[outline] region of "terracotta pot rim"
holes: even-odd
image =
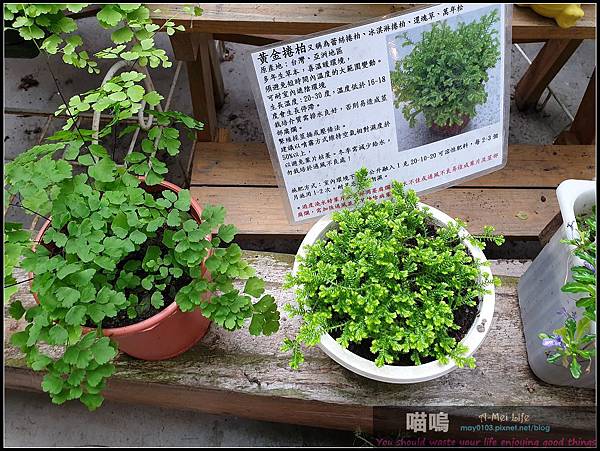
[[[125,326],[114,328],[102,328],[104,336],[117,336],[128,335],[134,333],[142,332],[153,328],[167,318],[176,313],[179,308],[175,300],[170,305],[151,317],[137,323]],[[46,221],[38,233],[35,239],[36,243],[32,246],[32,250],[35,250],[37,243],[41,243],[42,238],[51,223],[52,216]],[[194,198],[191,197],[190,208],[195,211],[200,219],[202,212],[202,208]],[[177,193],[182,190],[182,188],[168,181],[164,181],[159,184]],[[95,329],[85,326],[81,326],[86,333]],[[202,261],[202,267],[201,276],[205,276],[206,268]],[[32,294],[39,305],[37,294],[32,291]],[[210,232],[206,237],[210,240],[212,236]],[[29,273],[30,278],[34,278],[34,273]],[[138,177],[141,181],[145,181],[145,177]],[[33,283],[30,282],[30,289]]]

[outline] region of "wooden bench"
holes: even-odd
[[[288,367],[289,355],[280,352],[279,347],[284,336],[293,334],[298,326],[297,319],[283,319],[280,331],[270,337],[252,337],[245,330],[229,333],[213,325],[204,339],[189,351],[175,359],[157,362],[141,361],[122,355],[116,360],[117,372],[110,380],[105,395],[107,399],[122,402],[192,410],[263,420],[371,433],[374,425],[374,415],[378,407],[485,406],[487,411],[501,406],[503,411],[511,407],[538,406],[577,407],[578,412],[595,408],[594,390],[552,386],[537,380],[528,366],[516,290],[518,278],[505,274],[523,272],[507,271],[507,261],[494,261],[491,270],[502,278],[502,285],[496,292],[496,312],[487,338],[475,354],[477,369],[458,369],[439,379],[419,384],[395,385],[369,380],[346,370],[316,348],[307,351],[305,364],[297,372]],[[24,327],[23,320],[16,322],[5,312],[4,328],[5,388],[39,391],[42,375],[27,368],[20,351],[7,344],[10,335]],[[292,255],[245,251],[245,256],[267,282],[266,288],[281,305],[292,300],[293,294],[281,287],[284,274],[290,271],[293,260]],[[561,407],[554,407],[552,417],[543,423],[564,427],[566,423],[555,415]],[[21,285],[20,297],[26,306],[34,302],[25,285]],[[573,423],[573,427],[593,429],[594,425]]]
[[[280,332],[271,337],[252,337],[245,331],[228,333],[214,326],[199,344],[178,358],[160,362],[143,362],[121,355],[117,361],[117,374],[109,381],[106,398],[129,403],[147,404],[264,420],[347,430],[373,431],[377,407],[474,406],[561,406],[594,409],[594,390],[551,386],[538,380],[528,367],[516,291],[517,277],[507,276],[505,261],[495,261],[491,270],[504,282],[497,292],[496,314],[487,339],[475,355],[479,366],[475,370],[459,369],[433,382],[404,386],[391,385],[365,379],[342,368],[317,349],[308,351],[305,363],[298,372],[288,368],[288,356],[278,351],[283,336],[292,335],[298,326],[297,320],[283,319]],[[157,22],[173,16],[192,32],[172,36],[176,58],[187,62],[195,116],[208,125],[194,145],[191,184],[193,195],[203,203],[222,203],[228,210],[227,220],[235,224],[243,236],[301,237],[311,224],[290,225],[284,215],[282,200],[264,143],[223,143],[216,127],[216,110],[222,98],[222,84],[213,39],[244,40],[260,45],[297,35],[319,31],[401,10],[407,5],[219,5],[207,5],[203,16],[191,19],[178,5],[161,5]],[[424,201],[468,222],[470,231],[477,232],[489,223],[511,239],[545,239],[557,225],[558,204],[553,190],[566,178],[593,178],[595,171],[595,146],[570,145],[558,146],[512,145],[509,150],[509,162],[503,170],[425,197]],[[592,39],[595,27],[590,14],[573,29],[563,30],[528,10],[515,8],[512,36],[519,42],[553,39]],[[42,375],[27,368],[20,352],[7,343],[10,335],[25,325],[10,319],[5,310],[5,388],[39,391]],[[245,256],[267,282],[267,289],[281,305],[293,299],[292,292],[281,289],[283,275],[291,270],[293,255],[245,251]],[[23,284],[20,298],[26,305],[34,301]]]
[[[424,196],[423,201],[439,208],[453,217],[460,217],[466,221],[471,232],[481,232],[483,225],[494,225],[499,232],[516,239],[543,239],[545,235],[555,231],[545,229],[559,210],[554,190],[560,182],[569,178],[591,179],[595,173],[594,146],[548,146],[512,145],[509,149],[507,166],[501,170],[480,178],[469,181],[459,186]],[[304,235],[313,223],[289,224],[283,209],[283,200],[277,185],[266,147],[261,143],[212,143],[196,142],[191,184],[192,194],[202,203],[224,204],[228,212],[226,220],[236,225],[242,234],[277,235]]]
[[[313,5],[225,4],[206,5],[202,16],[192,18],[180,5],[157,5],[161,12],[153,17],[157,24],[169,17],[186,26],[187,32],[175,34],[171,38],[176,57],[187,61],[195,117],[206,123],[206,130],[199,135],[192,157],[190,181],[194,195],[199,201],[224,204],[229,212],[227,220],[237,225],[243,235],[301,237],[311,224],[292,225],[288,223],[265,146],[260,143],[228,143],[227,133],[216,128],[216,110],[223,97],[221,75],[214,45],[215,39],[260,45],[341,26],[418,7],[424,4]],[[423,198],[449,214],[467,220],[473,232],[479,231],[484,224],[493,224],[509,238],[546,241],[560,223],[554,190],[561,181],[568,178],[592,178],[595,171],[594,147],[510,146],[508,167],[496,173]],[[513,7],[513,42],[547,41],[549,47],[558,42],[572,42],[568,48],[574,50],[580,40],[595,38],[595,5],[584,5],[585,16],[574,28],[562,29],[551,19],[541,17],[528,8]],[[573,133],[563,144],[577,144],[583,141],[580,131],[586,129],[589,136],[589,108],[594,106],[593,94],[587,98],[585,113],[578,114]],[[543,89],[560,67],[556,62],[543,78],[527,82],[529,75],[525,77],[517,94]],[[528,74],[542,64],[535,61]],[[528,94],[531,101],[536,97]]]

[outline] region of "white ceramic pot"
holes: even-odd
[[[427,381],[443,376],[456,368],[455,363],[451,360],[446,364],[440,364],[438,360],[417,366],[397,366],[385,365],[381,367],[377,367],[374,362],[359,356],[344,348],[328,334],[323,334],[320,341],[319,346],[324,352],[341,365],[353,372],[368,378],[384,382],[399,384],[407,384]],[[468,349],[466,356],[471,356],[482,343],[490,328],[493,318],[495,302],[495,293],[494,286],[491,282],[487,287],[489,294],[485,295],[479,306],[479,311],[468,333],[461,341]],[[305,237],[296,256],[306,256],[305,246],[312,244],[325,237],[326,232],[337,227],[336,223],[332,221],[330,214],[319,220],[309,231]],[[453,221],[449,216],[432,207],[419,203],[418,208],[428,207],[437,225],[442,226]],[[466,245],[473,257],[483,262],[488,261],[480,249],[470,244],[467,240],[463,239],[463,243]],[[488,266],[481,266],[481,271],[489,276],[491,281],[491,272]],[[468,237],[468,232],[461,228],[460,234],[462,238]],[[297,272],[299,265],[297,258],[293,268],[293,274]]]
[[[572,254],[573,246],[561,243],[561,239],[572,239],[578,236],[576,216],[589,211],[596,202],[596,190],[594,181],[576,180],[566,180],[558,186],[557,193],[563,224],[535,259],[519,281],[518,288],[518,295],[529,364],[536,376],[550,384],[589,388],[595,387],[595,357],[593,360],[590,373],[584,373],[578,380],[572,377],[569,370],[558,363],[552,364],[547,362],[547,353],[550,349],[543,347],[538,335],[542,332],[550,334],[554,330],[564,326],[565,317],[559,313],[564,309],[570,312],[576,311],[575,300],[581,296],[562,292],[561,287],[571,279],[571,267],[583,265],[583,262]],[[590,325],[589,333],[596,333],[596,322]],[[583,369],[587,368],[588,363],[582,363]]]

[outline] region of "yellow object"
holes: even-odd
[[[531,8],[537,13],[545,17],[554,18],[558,25],[562,28],[569,28],[575,25],[577,21],[584,16],[584,12],[580,6],[582,4],[527,4]]]

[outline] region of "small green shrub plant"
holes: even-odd
[[[27,363],[34,371],[46,371],[41,386],[57,405],[77,398],[91,410],[101,406],[106,379],[114,373],[117,344],[103,335],[102,329],[114,324],[127,325],[147,319],[174,301],[184,313],[200,307],[205,316],[227,330],[237,330],[249,323],[249,333],[270,335],[279,328],[279,316],[273,296],[264,294],[264,282],[242,257],[241,248],[232,242],[238,230],[225,222],[226,211],[222,206],[204,205],[200,218],[194,218],[189,189],[176,192],[159,187],[168,172],[166,160],[180,154],[179,126],[192,132],[202,130],[202,123],[178,111],[160,111],[157,107],[162,97],[157,91],[148,91],[143,84],[146,74],[133,69],[134,61],[141,66],[170,67],[165,51],[154,47],[155,34],[163,30],[170,34],[183,28],[168,20],[160,27],[150,22],[150,9],[140,4],[105,4],[95,15],[102,26],[112,31],[114,46],[90,56],[82,49],[83,42],[76,32],[76,22],[65,14],[81,11],[85,5],[5,4],[5,18],[26,39],[33,40],[44,54],[62,53],[64,62],[94,73],[98,71],[96,60],[121,58],[132,63],[130,67],[97,88],[68,99],[56,112],[68,115],[65,126],[41,144],[27,150],[5,166],[5,205],[13,198],[16,205],[51,222],[40,243],[34,243],[29,231],[14,223],[5,223],[4,234],[5,255],[4,294],[12,318],[26,320],[25,330],[13,334],[10,341],[25,353]],[[154,124],[145,131],[137,122],[122,128],[119,138],[139,131],[140,145],[118,165],[102,142],[103,137],[116,138],[116,128],[142,111],[154,117]],[[26,307],[15,295],[21,282],[14,279],[15,267],[32,273],[31,288],[40,303]],[[112,118],[97,132],[77,126],[80,113],[89,111],[102,112]],[[234,287],[235,278],[247,280],[242,291]],[[63,352],[49,353],[47,347],[62,346]],[[203,260],[210,277],[201,271]],[[86,333],[83,326],[93,329]]]
[[[496,65],[500,56],[500,43],[495,23],[499,20],[498,11],[495,9],[478,20],[468,23],[460,22],[454,31],[445,21],[432,23],[430,30],[423,32],[420,41],[414,42],[409,39],[406,33],[402,34],[403,38],[402,47],[414,46],[410,54],[398,61],[390,76],[392,89],[395,97],[394,103],[396,108],[402,107],[402,112],[411,127],[415,127],[417,115],[423,113],[428,128],[435,124],[441,127],[462,124],[465,116],[472,118],[476,115],[476,106],[483,104],[488,100],[485,85],[488,80],[488,70]]]
[[[553,350],[548,353],[547,362],[554,364],[558,363],[569,369],[573,379],[579,379],[582,374],[582,362],[587,362],[587,366],[583,372],[591,372],[592,360],[596,353],[595,344],[596,334],[589,333],[590,323],[596,320],[596,209],[594,205],[591,214],[581,215],[577,218],[578,228],[578,233],[576,238],[561,241],[562,243],[573,246],[572,255],[578,257],[584,263],[570,268],[572,280],[562,286],[561,291],[579,296],[574,304],[583,312],[577,320],[574,312],[569,312],[565,309],[558,313],[565,316],[565,323],[563,327],[554,330],[552,334],[540,333],[539,337],[542,341],[542,345]]]
[[[464,356],[466,348],[451,335],[459,329],[455,315],[466,307],[475,308],[493,281],[480,268],[481,263],[470,254],[458,232],[465,225],[459,220],[444,226],[437,226],[429,210],[418,208],[419,199],[413,190],[405,190],[402,184],[393,182],[390,199],[378,203],[360,196],[372,183],[365,168],[356,172],[354,187],[346,187],[345,196],[351,199],[356,207],[335,212],[332,219],[338,226],[326,233],[326,238],[308,246],[295,274],[287,275],[286,288],[295,288],[296,303],[286,304],[285,309],[291,316],[301,316],[301,325],[296,336],[285,338],[282,349],[291,352],[291,368],[297,368],[304,360],[302,346],[315,346],[324,333],[335,334],[338,343],[345,348],[355,345],[367,345],[377,366],[398,364],[409,359],[409,365],[420,365],[425,360],[438,360],[444,364],[452,358],[458,366],[474,366],[474,358]],[[471,244],[483,249],[486,241],[503,243],[503,237],[494,235],[493,227],[486,227],[484,234],[467,238]]]

